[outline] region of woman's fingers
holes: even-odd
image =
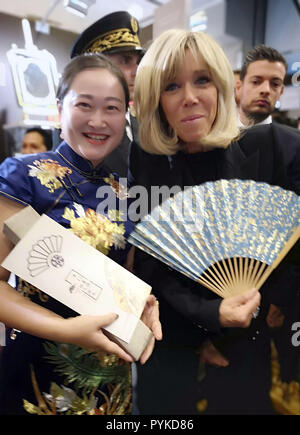
[[[65,342],[73,343],[91,351],[105,351],[103,352],[114,354],[126,361],[132,362],[133,358],[117,344],[112,341],[103,333],[102,328],[111,324],[118,318],[118,314],[113,313],[98,316],[83,315],[63,320],[68,336],[68,338]]]
[[[149,327],[153,334],[153,336],[150,340],[147,346],[139,360],[142,365],[148,360],[152,353],[155,345],[155,340],[162,340],[162,331],[161,324],[159,318],[159,304],[157,300],[154,295],[149,295],[146,303],[145,308],[141,317],[141,319],[145,325]]]
[[[146,303],[145,308],[141,317],[141,320],[150,328],[154,335],[155,339],[160,340],[162,339],[162,331],[161,324],[159,318],[159,305],[157,300],[154,295],[149,295]]]
[[[154,348],[155,343],[155,339],[156,338],[152,337],[149,342],[146,348],[140,358],[140,362],[142,365],[146,363],[147,359],[148,360],[152,353]]]
[[[112,323],[118,318],[118,314],[114,313],[109,313],[104,315],[103,315],[99,317],[99,326],[100,328],[106,326],[110,325]]]
[[[236,296],[225,299],[221,302],[219,310],[220,324],[225,327],[248,327],[251,322],[253,312],[257,312],[256,311],[260,303],[261,297],[259,293],[256,289],[252,289],[252,290]]]
[[[101,332],[102,336],[101,339],[101,343],[99,343],[101,350],[105,350],[108,353],[117,355],[120,358],[128,362],[133,362],[134,360],[131,355],[124,351],[120,346],[113,342]]]

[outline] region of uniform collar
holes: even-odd
[[[59,154],[71,167],[82,175],[88,178],[94,179],[98,179],[106,176],[109,172],[108,168],[106,167],[104,163],[100,163],[97,167],[94,168],[90,161],[82,157],[75,152],[66,142],[62,142],[56,150],[55,152]]]

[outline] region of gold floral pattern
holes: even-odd
[[[6,409],[14,409],[16,413],[26,411],[33,414],[51,415],[58,414],[100,414],[128,414],[131,410],[131,393],[132,389],[130,364],[112,355],[101,352],[93,353],[74,345],[51,342],[24,333],[19,337],[20,330],[12,329],[11,339],[15,339],[7,353],[7,373],[18,378],[18,388],[8,404],[9,400],[5,404]],[[74,153],[67,144],[61,144],[59,152],[29,157],[24,160],[11,162],[7,175],[7,186],[3,183],[6,194],[34,207],[40,213],[45,213],[60,224],[70,227],[71,231],[91,245],[106,254],[117,248],[125,248],[125,228],[131,225],[125,212],[125,220],[121,211],[104,209],[103,216],[94,213],[100,202],[97,192],[100,186],[111,194],[116,203],[113,208],[118,209],[118,197],[127,197],[126,191],[105,168],[94,169],[83,159],[78,156],[74,159]],[[18,278],[16,290],[22,295],[39,305],[44,306],[63,317],[69,317],[70,313],[68,308],[30,284]],[[29,368],[27,358],[21,366],[17,358],[13,358],[13,353],[19,345],[24,351],[32,364]],[[114,252],[114,260],[123,263],[125,251]]]
[[[125,236],[124,238],[125,229],[124,224],[118,224],[110,221],[109,219],[91,209],[87,209],[82,216],[76,217],[74,211],[66,206],[63,216],[65,219],[70,221],[70,229],[73,233],[92,246],[104,254],[107,255],[112,246],[118,249],[124,249],[126,245]]]
[[[284,415],[300,415],[300,387],[299,382],[295,381],[295,380],[288,383],[282,381],[280,375],[280,365],[278,359],[278,352],[274,343],[272,340],[271,345],[271,358],[272,380],[272,385],[270,391],[270,397],[274,408],[277,413]]]
[[[80,398],[71,388],[63,386],[59,387],[55,382],[51,383],[50,389],[50,393],[41,393],[35,374],[34,370],[31,366],[31,378],[34,391],[38,405],[37,406],[23,399],[24,408],[29,414],[46,415],[122,415],[131,411],[131,392],[130,388],[125,396],[122,391],[121,384],[113,385],[108,385],[108,395],[100,391],[103,399],[95,397],[96,387],[89,395],[85,394]]]
[[[35,177],[39,180],[42,185],[48,188],[50,193],[52,193],[63,186],[63,179],[66,175],[70,175],[72,172],[71,168],[61,166],[58,162],[51,159],[34,160],[32,165],[27,165],[30,169],[28,176]]]
[[[108,216],[109,220],[113,221],[118,222],[124,221],[124,212],[123,212],[119,210],[109,210],[108,212]]]
[[[25,297],[31,298],[29,297],[32,296],[36,294],[38,295],[40,301],[44,303],[48,302],[49,298],[49,296],[41,291],[41,290],[25,281],[20,278],[18,280],[17,291]]]
[[[117,197],[118,198],[122,200],[123,200],[129,197],[128,189],[116,180],[113,174],[110,174],[109,177],[104,178],[104,182],[110,185],[112,188]]]

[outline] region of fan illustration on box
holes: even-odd
[[[258,290],[300,237],[300,197],[279,187],[249,180],[219,180],[191,187],[174,195],[152,210],[150,214],[145,216],[130,235],[129,242],[176,270],[205,286],[224,298],[241,293],[254,287]]]
[[[63,240],[62,236],[58,235],[52,235],[37,241],[32,247],[27,259],[27,267],[29,271],[31,276],[34,277],[38,275],[51,267],[51,266],[56,268],[64,266],[64,259],[61,254]]]

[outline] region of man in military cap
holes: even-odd
[[[97,21],[81,33],[75,42],[71,50],[71,58],[84,53],[102,53],[109,57],[122,71],[128,84],[130,95],[130,99],[133,100],[134,84],[137,68],[144,51],[140,44],[139,35],[139,24],[135,18],[125,11],[119,11],[106,15]],[[105,163],[112,171],[117,173],[121,177],[127,177],[129,144],[133,140],[138,141],[137,136],[138,127],[136,118],[132,114],[134,110],[130,110],[127,114],[127,120],[126,131],[120,145],[105,159]]]

